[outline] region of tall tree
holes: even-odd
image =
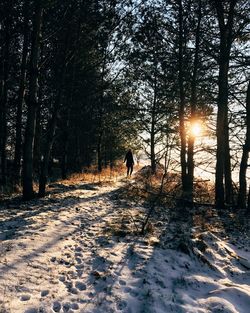
[[[41,27],[42,27],[43,4],[43,0],[37,0],[34,5],[35,5],[33,20],[33,25],[31,51],[30,62],[29,95],[27,101],[28,110],[27,115],[27,120],[26,124],[24,144],[23,163],[23,198],[26,200],[30,199],[34,197],[33,182],[33,153],[34,143],[36,124],[36,116],[38,105],[38,85],[39,69],[38,67],[40,55]]]
[[[41,163],[41,171],[39,179],[39,196],[45,196],[45,191],[48,177],[48,173],[49,163],[51,151],[55,137],[56,128],[58,120],[58,115],[59,115],[62,104],[64,92],[64,86],[65,78],[67,67],[67,61],[69,44],[68,40],[71,29],[68,25],[68,28],[63,35],[64,38],[59,38],[59,41],[57,54],[57,58],[58,63],[56,67],[57,73],[55,77],[57,87],[56,94],[52,111],[51,117],[48,123],[48,126],[46,132],[47,134],[45,144],[44,143],[43,159]]]
[[[138,128],[141,133],[141,141],[146,154],[150,160],[152,174],[156,174],[156,164],[159,163],[164,153],[165,148],[163,143],[171,126],[169,123],[172,120],[168,118],[171,114],[173,110],[172,101],[168,97],[170,90],[170,85],[167,81],[169,76],[168,69],[168,61],[167,57],[168,45],[164,37],[166,31],[163,26],[165,22],[165,17],[161,9],[165,6],[155,7],[149,1],[137,14],[138,21],[135,21],[131,32],[132,40],[131,46],[127,57],[128,61],[127,79],[130,83],[131,87],[131,92],[134,96],[130,104],[131,110],[137,113]]]
[[[246,173],[248,165],[248,157],[250,150],[250,81],[248,84],[246,102],[246,123],[247,127],[246,134],[245,142],[243,146],[242,158],[241,159],[239,177],[239,183],[238,202],[238,207],[241,209],[246,209],[247,193],[247,188]],[[250,209],[249,206],[248,209]]]
[[[232,203],[232,188],[231,163],[229,141],[228,112],[228,73],[229,69],[230,53],[233,40],[233,31],[235,11],[236,0],[230,0],[228,10],[226,10],[226,5],[223,7],[223,0],[211,2],[215,5],[216,9],[219,26],[220,34],[219,61],[218,60],[219,68],[219,72],[218,85],[219,91],[217,103],[218,108],[217,119],[217,142],[216,165],[215,197],[215,203],[218,208],[223,208],[225,204],[225,200],[228,204]]]
[[[200,40],[201,32],[200,27],[202,15],[201,6],[202,5],[201,0],[198,1],[197,18],[197,24],[195,34],[195,52],[193,64],[193,69],[191,81],[191,87],[190,108],[191,106],[190,113],[190,125],[196,122],[197,114],[197,79],[199,66]],[[194,176],[194,150],[195,136],[189,134],[188,142],[187,163],[187,179],[188,197],[191,202],[193,202],[193,198]]]
[[[183,25],[183,7],[182,0],[178,0],[178,58],[178,74],[179,96],[179,130],[181,146],[180,149],[180,157],[181,171],[182,185],[183,197],[185,197],[188,191],[187,172],[187,162],[186,155],[187,141],[187,137],[185,125],[185,111],[186,101],[184,85],[184,74],[183,70],[184,66],[184,58],[183,54],[184,54],[185,41]]]
[[[22,27],[22,34],[23,38],[22,43],[22,50],[20,76],[19,88],[17,100],[16,128],[15,145],[14,167],[13,171],[14,177],[14,181],[16,184],[20,184],[21,166],[22,144],[22,126],[23,108],[25,93],[26,85],[27,63],[28,52],[29,44],[29,24],[28,26],[29,18],[29,1],[25,0],[23,4],[23,19],[24,19]]]
[[[13,1],[9,1],[5,4],[4,9],[5,14],[2,20],[1,31],[3,40],[2,45],[0,52],[1,52],[0,71],[0,172],[0,185],[6,185],[6,154],[7,132],[7,110],[8,100],[9,84],[10,56],[11,34],[13,7]]]

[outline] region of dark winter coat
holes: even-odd
[[[126,162],[126,166],[129,167],[133,165],[134,163],[133,156],[131,151],[128,151],[125,156],[124,162]]]

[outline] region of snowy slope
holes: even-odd
[[[120,199],[118,191],[123,187],[124,182],[119,182],[115,185],[104,185],[81,183],[74,186],[58,184],[52,186],[50,195],[44,199],[19,204],[14,202],[7,207],[3,206],[0,211],[0,312],[22,313],[49,312],[125,312],[130,313],[151,312],[162,313],[175,312],[204,313],[202,312],[250,313],[250,265],[249,241],[232,243],[209,230],[193,229],[192,249],[193,253],[188,254],[172,248],[170,244],[173,239],[162,239],[161,229],[168,227],[170,233],[171,226],[162,221],[160,229],[144,237],[136,235],[130,231],[132,226],[139,227],[138,219],[146,209],[137,204]]]

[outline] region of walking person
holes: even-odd
[[[129,149],[125,156],[124,160],[124,164],[126,161],[127,173],[127,177],[132,175],[134,163],[133,155],[131,149]]]

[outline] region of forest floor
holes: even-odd
[[[140,231],[150,206],[145,200],[130,196],[137,185],[136,179],[119,178],[116,182],[103,183],[89,182],[79,180],[74,182],[62,182],[51,184],[46,198],[23,202],[17,197],[4,202],[0,207],[0,312],[20,313],[55,312],[89,312],[102,313],[106,312],[157,313],[179,312],[200,313],[207,312],[250,313],[250,252],[249,219],[240,218],[236,219],[233,212],[219,214],[214,208],[204,207],[189,211],[156,205],[145,234],[141,236]]]

